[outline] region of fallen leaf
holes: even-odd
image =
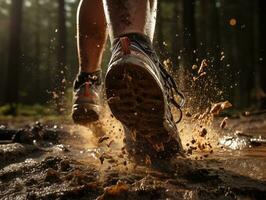
[[[113,185],[109,187],[106,187],[104,190],[104,194],[97,198],[97,200],[112,199],[122,199],[118,197],[122,196],[121,195],[129,190],[129,186],[125,183],[119,180],[116,185]]]

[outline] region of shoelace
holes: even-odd
[[[164,65],[160,63],[158,57],[154,51],[152,49],[136,40],[133,42],[136,42],[144,51],[150,53],[147,55],[151,55],[153,59],[157,64],[159,66],[160,72],[161,75],[167,85],[167,87],[170,91],[169,98],[171,103],[179,110],[180,114],[179,119],[175,122],[176,124],[180,122],[182,120],[183,114],[181,108],[184,106],[185,102],[185,98],[183,94],[178,90],[175,80],[173,78],[167,71],[164,67]],[[178,103],[175,98],[175,92],[181,99],[182,100]]]
[[[95,83],[99,85],[101,84],[101,71],[99,71],[91,73],[81,72],[77,79],[75,83],[74,88],[77,89],[83,84],[86,82],[89,82],[90,85],[95,84]]]
[[[170,94],[170,100],[173,105],[179,110],[180,114],[179,119],[175,122],[176,124],[180,122],[182,120],[183,114],[182,110],[180,109],[184,106],[185,102],[185,98],[184,96],[178,89],[175,81],[170,74],[169,74],[161,63],[159,63],[160,71],[163,78],[168,85],[168,87],[171,93]],[[178,104],[175,98],[175,92],[181,99],[181,100]]]

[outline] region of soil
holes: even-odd
[[[266,199],[266,150],[265,146],[266,130],[266,115],[262,113],[256,115],[242,116],[231,118],[216,117],[215,119],[203,118],[187,113],[179,128],[182,141],[187,153],[185,158],[177,157],[171,160],[154,163],[146,162],[146,167],[130,160],[123,145],[123,134],[121,126],[113,117],[107,117],[100,123],[85,127],[76,126],[71,124],[62,124],[58,125],[54,123],[21,121],[17,124],[14,120],[1,121],[0,133],[0,199],[87,199],[193,199],[214,200],[223,199]]]

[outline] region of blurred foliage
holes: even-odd
[[[215,101],[228,99],[238,108],[260,108],[265,106],[265,60],[265,39],[261,21],[265,13],[262,9],[264,2],[260,0],[249,1],[235,0],[215,0],[211,1],[199,0],[159,0],[157,27],[155,41],[155,45],[163,61],[169,59],[172,64],[170,68],[174,72],[180,86],[187,96],[187,100],[192,104],[205,105]],[[22,38],[21,43],[22,47],[21,66],[19,77],[19,102],[17,106],[19,115],[34,115],[52,113],[54,101],[53,94],[56,79],[57,59],[56,51],[58,38],[58,1],[52,0],[23,0]],[[65,98],[65,109],[69,110],[71,106],[71,89],[73,80],[78,70],[76,43],[76,12],[79,0],[65,0],[65,5],[67,36],[66,41],[67,55],[65,80],[67,88]],[[1,106],[0,114],[4,114],[8,109],[6,98],[6,89],[13,90],[7,84],[8,48],[11,0],[0,0],[0,7],[0,101]],[[202,59],[208,59],[209,65],[207,75],[195,82],[190,80],[198,75],[191,69],[192,65],[200,66]],[[108,42],[103,60],[102,68],[106,69],[110,54]]]
[[[20,116],[37,116],[41,117],[42,116],[51,115],[53,112],[47,107],[39,104],[27,105],[18,104],[17,107],[17,115]],[[0,115],[4,115],[7,116],[9,115],[10,105],[6,104],[7,105],[0,106]]]

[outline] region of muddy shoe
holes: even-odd
[[[157,56],[153,50],[150,40],[143,35],[135,34],[127,34],[126,36],[116,39],[113,44],[113,50],[111,60],[107,72],[105,82],[106,91],[108,104],[114,116],[123,124],[126,129],[126,143],[130,150],[134,150],[136,154],[143,153],[148,154],[149,157],[157,157],[164,158],[171,157],[175,154],[183,154],[183,150],[178,133],[171,111],[170,104],[172,104],[180,110],[181,105],[175,101],[174,94],[182,95],[177,90],[175,82],[159,62]]]
[[[73,102],[74,102],[72,110],[72,116],[74,123],[82,125],[86,125],[99,119],[99,114],[101,109],[102,99],[102,82],[101,71],[97,71],[93,73],[89,73],[81,72],[77,77],[77,78],[74,83],[74,87]]]

